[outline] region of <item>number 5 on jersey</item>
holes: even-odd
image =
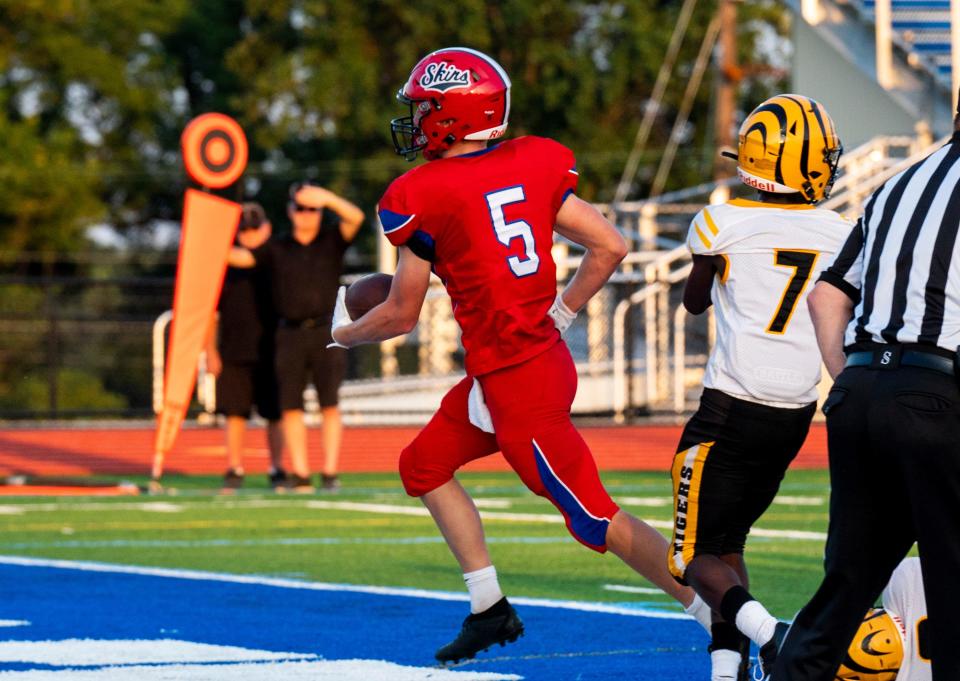
[[[485,195],[495,232],[500,243],[509,248],[513,239],[522,238],[524,245],[524,256],[510,256],[506,259],[513,274],[518,277],[525,277],[536,273],[539,269],[540,259],[536,251],[534,238],[531,226],[523,220],[517,220],[507,223],[504,213],[504,206],[525,201],[523,187],[518,185],[489,193]]]
[[[787,250],[776,249],[775,254],[775,265],[793,268],[794,272],[785,289],[778,307],[766,330],[767,334],[784,334],[799,300],[811,276],[819,254],[817,251]]]

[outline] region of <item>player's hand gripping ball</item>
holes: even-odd
[[[385,301],[391,288],[393,276],[381,273],[377,273],[362,277],[353,283],[349,288],[341,286],[338,291],[331,327],[331,335],[332,341],[327,347],[348,348],[336,339],[337,330],[350,324],[361,317],[374,307]]]
[[[385,301],[389,293],[393,279],[392,275],[381,273],[374,273],[358,279],[347,288],[345,299],[346,308],[352,320],[357,320],[371,309]]]

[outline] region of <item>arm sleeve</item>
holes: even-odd
[[[423,217],[423,212],[411,190],[403,175],[392,183],[381,199],[377,207],[379,220],[384,233],[393,246],[403,246],[419,228]]]
[[[687,238],[687,245],[693,255],[717,255],[723,252],[726,240],[723,233],[709,208],[703,208],[695,217],[689,227]]]
[[[579,177],[575,155],[570,149],[556,142],[556,154],[557,158],[556,167],[560,175],[554,198],[557,211],[570,195],[575,193],[578,185]]]
[[[841,290],[856,304],[860,301],[860,293],[863,271],[864,243],[863,218],[861,218],[852,229],[848,237],[827,268],[821,273],[819,280],[830,284]]]

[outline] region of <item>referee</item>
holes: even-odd
[[[934,681],[960,680],[960,390],[958,386],[960,323],[960,111],[950,143],[888,181],[869,198],[862,217],[831,265],[821,276],[808,301],[825,364],[836,381],[824,405],[827,422],[832,487],[829,532],[825,552],[825,576],[816,594],[796,617],[774,667],[772,681],[831,681],[866,611],[874,605],[894,569],[917,541],[926,591],[931,664]]]
[[[364,219],[362,211],[351,202],[322,187],[308,183],[297,183],[291,187],[288,214],[292,224],[292,234],[281,238],[273,238],[254,250],[232,248],[229,261],[233,267],[254,267],[267,273],[271,282],[275,309],[278,316],[276,334],[276,369],[284,439],[291,456],[292,474],[287,478],[291,489],[300,492],[312,492],[303,409],[303,392],[309,379],[316,386],[322,415],[322,435],[325,456],[321,477],[321,487],[331,492],[339,488],[337,469],[342,430],[338,401],[338,390],[346,369],[345,350],[326,347],[330,342],[330,324],[341,276],[344,253],[355,237]]]

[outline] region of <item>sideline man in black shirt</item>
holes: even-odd
[[[345,350],[325,347],[331,342],[330,327],[345,252],[362,224],[364,213],[354,204],[322,187],[307,183],[299,183],[291,187],[288,212],[293,228],[291,236],[271,240],[253,251],[233,248],[229,264],[240,267],[256,267],[269,273],[278,320],[276,335],[276,362],[284,436],[292,458],[291,486],[298,491],[312,491],[307,453],[307,432],[303,417],[303,391],[309,377],[317,389],[323,420],[324,464],[322,472],[322,487],[329,490],[338,489],[337,469],[342,432],[342,424],[338,405],[338,390],[345,371]]]
[[[283,442],[276,376],[274,366],[274,331],[276,321],[269,283],[262,271],[229,267],[218,306],[218,319],[207,339],[207,368],[217,379],[217,412],[226,416],[226,441],[228,468],[224,478],[224,490],[232,490],[242,486],[244,475],[242,452],[247,420],[255,403],[259,415],[267,420],[267,438],[271,464],[268,481],[275,487],[285,484],[286,477],[281,464]],[[256,249],[270,238],[272,226],[258,203],[244,203],[236,242],[245,249]]]

